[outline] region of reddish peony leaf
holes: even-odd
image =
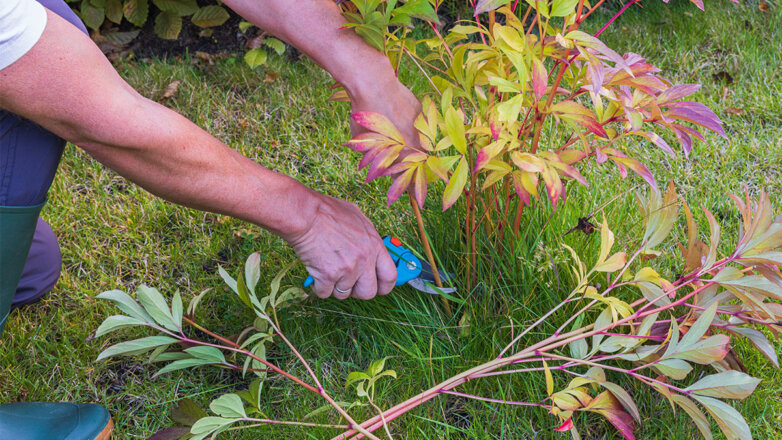
[[[351,117],[356,123],[369,130],[383,135],[401,144],[405,143],[402,136],[391,121],[385,116],[379,113],[368,111],[362,111],[351,114]]]
[[[390,206],[394,201],[398,200],[401,196],[406,191],[410,184],[417,168],[413,167],[398,176],[393,182],[389,188],[387,195],[387,205]]]
[[[630,169],[643,178],[653,189],[657,189],[657,185],[655,180],[653,176],[646,166],[634,159],[625,157],[620,157],[612,156],[611,158],[617,165],[621,164],[621,165]]]
[[[663,139],[658,135],[656,133],[650,132],[639,131],[634,134],[645,137],[661,149],[670,155],[675,156],[674,152],[664,139]]]
[[[538,101],[546,92],[548,84],[548,73],[541,60],[536,57],[533,57],[532,76],[533,91]]]
[[[635,440],[634,431],[634,424],[633,419],[623,408],[620,402],[608,391],[604,391],[593,399],[585,409],[602,415],[613,425],[626,440]]]
[[[572,422],[572,418],[573,417],[569,418],[558,427],[553,430],[559,432],[564,432],[568,431],[574,427],[573,420]]]
[[[414,181],[414,197],[418,204],[421,209],[423,209],[426,197],[427,191],[427,185],[426,172],[424,166],[419,165],[416,170]]]
[[[365,152],[375,148],[388,146],[394,143],[384,136],[369,132],[365,132],[357,135],[347,142],[345,145],[357,152]]]
[[[656,97],[658,105],[663,106],[669,103],[693,94],[697,92],[701,88],[701,84],[678,84],[680,85],[675,85],[667,89]]]
[[[688,101],[680,101],[667,104],[668,109],[664,114],[665,117],[683,120],[702,126],[718,134],[724,138],[726,138],[721,121],[717,115],[704,105],[700,103]]]

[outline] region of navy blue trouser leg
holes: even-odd
[[[0,206],[11,206],[20,207],[37,205],[43,202],[54,177],[65,145],[65,141],[32,122],[12,113],[0,110]],[[52,289],[59,277],[61,266],[61,255],[55,234],[46,222],[39,219],[23,271],[12,304],[12,308],[34,302]],[[44,6],[65,19],[86,33],[87,31],[83,24],[63,0],[37,0]]]

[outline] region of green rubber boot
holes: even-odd
[[[22,402],[0,405],[0,439],[17,440],[108,440],[111,436],[113,424],[109,414],[103,407],[95,404],[47,403]]]
[[[109,440],[113,426],[109,412],[99,405],[90,404],[22,402],[0,405],[0,439],[5,440]],[[11,304],[24,267],[33,237],[42,205],[27,207],[0,207],[0,338],[9,313]]]
[[[0,207],[0,338],[2,335],[3,329],[24,267],[34,234],[39,214],[43,204],[27,207]]]

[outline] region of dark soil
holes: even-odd
[[[193,24],[188,17],[184,18],[181,32],[179,38],[175,40],[165,40],[158,37],[153,30],[154,20],[151,16],[139,35],[129,46],[137,58],[164,58],[168,56],[178,56],[188,53],[193,54],[198,51],[212,54],[242,52],[247,39],[239,30],[238,25],[242,19],[231,11],[231,18],[221,26],[207,29],[208,36],[201,36],[203,29]]]

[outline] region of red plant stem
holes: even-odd
[[[745,311],[733,312],[718,309],[715,313],[721,314],[725,314],[738,317],[738,318],[749,321],[764,325],[774,324],[778,323],[776,321],[770,322],[766,321],[746,315]],[[685,303],[684,305],[691,308],[699,310],[706,310],[706,308],[694,305],[689,303]]]
[[[690,395],[690,392],[666,383],[634,372],[630,370],[585,360],[580,360],[554,354],[546,354],[545,356],[554,359],[573,362],[575,363],[593,366],[623,373],[631,376],[643,381],[647,381],[657,383],[665,386],[673,390],[683,394]]]
[[[442,390],[450,390],[484,373],[492,371],[522,359],[528,358],[534,355],[541,356],[553,356],[548,351],[564,346],[576,340],[587,338],[594,335],[626,324],[654,313],[659,313],[682,304],[695,295],[715,284],[710,282],[696,289],[674,302],[645,312],[640,312],[647,307],[644,307],[632,315],[616,322],[597,329],[591,324],[580,329],[561,335],[557,338],[552,336],[525,349],[507,358],[495,359],[459,374],[385,411],[385,420],[390,421],[410,410],[432,399],[440,394]],[[364,422],[361,426],[370,431],[374,431],[383,425],[380,416],[376,416]],[[332,440],[352,438],[362,438],[354,429],[338,435]],[[627,372],[630,376],[653,382],[658,382],[653,379],[631,372]],[[666,293],[648,303],[647,306],[653,304],[667,294]],[[596,364],[607,369],[617,369],[613,367]],[[589,365],[591,361],[576,361]],[[574,360],[569,357],[565,360]]]
[[[585,14],[578,19],[577,22],[579,25],[588,17],[595,11],[598,10],[596,9],[606,1],[604,0],[600,0]]]
[[[652,336],[634,335],[618,333],[606,332],[600,332],[597,334],[609,336],[614,336],[630,338],[646,339],[659,340],[663,340],[666,338],[659,336]]]
[[[621,15],[632,5],[639,2],[641,0],[632,0],[626,4],[610,19],[603,26],[594,36],[597,37],[604,31]]]
[[[322,393],[318,389],[306,383],[299,378],[292,375],[266,360],[259,357],[247,350],[243,349],[239,345],[232,341],[216,334],[195,323],[193,320],[184,315],[183,320],[190,325],[228,345],[226,348],[232,351],[238,352],[250,357],[262,363],[275,372],[282,375],[296,383],[313,392],[320,395]],[[214,346],[214,344],[206,344],[200,341],[183,338],[183,341],[205,345],[209,345]]]
[[[446,390],[442,390],[440,394],[448,394],[452,395],[466,398],[494,403],[515,405],[524,406],[537,406],[546,408],[550,408],[550,405],[540,404],[542,403],[526,402],[511,401],[489,398],[470,394],[454,391]]]
[[[288,421],[267,419],[247,418],[243,418],[240,420],[254,423],[250,425],[245,425],[229,428],[228,431],[266,425],[287,425],[307,427],[324,428],[349,429],[349,425],[325,424],[312,423],[306,422]]]

